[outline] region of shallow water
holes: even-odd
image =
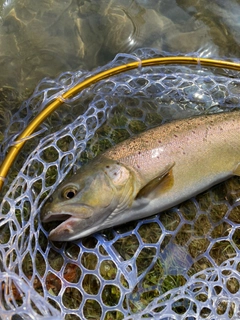
[[[55,77],[61,72],[84,68],[91,69],[112,60],[116,53],[123,52],[130,52],[139,47],[152,47],[173,53],[180,52],[185,54],[198,51],[200,56],[211,57],[218,56],[222,57],[237,56],[239,49],[239,34],[240,24],[238,20],[240,9],[238,2],[233,0],[210,2],[206,0],[197,1],[183,0],[158,0],[152,1],[140,0],[136,1],[122,0],[103,1],[95,0],[87,1],[79,0],[49,1],[27,0],[4,0],[0,8],[1,19],[0,34],[0,62],[1,68],[0,87],[9,86],[16,89],[18,93],[24,94],[35,87],[38,81],[47,76]]]
[[[39,81],[45,77],[55,78],[62,72],[83,69],[91,70],[112,60],[116,54],[121,52],[128,53],[140,47],[153,47],[171,53],[190,54],[194,52],[203,57],[238,57],[240,41],[239,37],[240,25],[239,21],[240,5],[236,0],[210,2],[206,0],[197,1],[187,0],[110,0],[87,0],[53,0],[49,1],[27,0],[2,0],[0,6],[0,65],[1,69],[0,78],[0,129],[0,142],[3,138],[3,129],[8,125],[11,114],[15,113],[22,101],[29,97]]]

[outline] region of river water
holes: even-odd
[[[185,54],[197,51],[201,57],[238,57],[240,38],[240,22],[239,18],[240,10],[240,0],[217,1],[200,0],[88,0],[1,0],[0,9],[1,20],[0,31],[0,88],[7,90],[14,89],[16,94],[27,95],[43,77],[55,77],[61,72],[86,68],[90,70],[111,60],[118,52],[130,52],[139,47],[152,47],[172,53],[179,52]]]

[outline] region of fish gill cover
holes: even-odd
[[[53,224],[41,225],[39,213],[45,201],[68,174],[107,148],[139,132],[173,119],[230,110],[239,108],[240,79],[237,72],[224,69],[171,65],[141,68],[100,81],[68,100],[44,122],[26,143],[9,174],[3,190],[0,218],[0,279],[1,283],[0,300],[0,319],[142,319],[239,319],[240,313],[239,285],[240,281],[240,235],[239,178],[235,177],[180,205],[158,215],[111,229],[80,240],[67,243],[48,242],[48,234]],[[9,147],[14,144],[14,139],[39,112],[50,102],[75,84],[92,74],[127,62],[159,56],[159,51],[151,49],[139,49],[132,55],[120,54],[110,63],[89,73],[84,71],[62,73],[57,79],[43,79],[32,95],[11,118],[10,125],[6,128],[1,146],[1,160],[3,160]]]

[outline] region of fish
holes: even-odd
[[[234,175],[240,176],[240,111],[234,111],[214,114],[197,116],[190,118],[173,121],[148,130],[119,143],[97,156],[79,169],[75,173],[60,184],[43,207],[41,214],[41,222],[46,223],[53,221],[59,221],[58,225],[50,231],[49,236],[50,241],[70,241],[85,237],[104,229],[157,214],[178,204],[206,190],[212,186]]]

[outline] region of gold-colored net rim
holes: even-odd
[[[21,149],[32,134],[46,118],[67,100],[93,84],[110,77],[130,70],[144,67],[164,65],[174,64],[187,65],[198,65],[208,67],[223,68],[240,71],[240,63],[237,63],[228,61],[211,59],[194,57],[174,56],[170,57],[163,57],[140,60],[120,65],[98,73],[89,77],[82,82],[78,83],[61,95],[60,95],[47,105],[45,109],[40,112],[27,126],[17,138],[12,146],[10,147],[8,152],[0,167],[0,190],[1,190],[9,170]]]

